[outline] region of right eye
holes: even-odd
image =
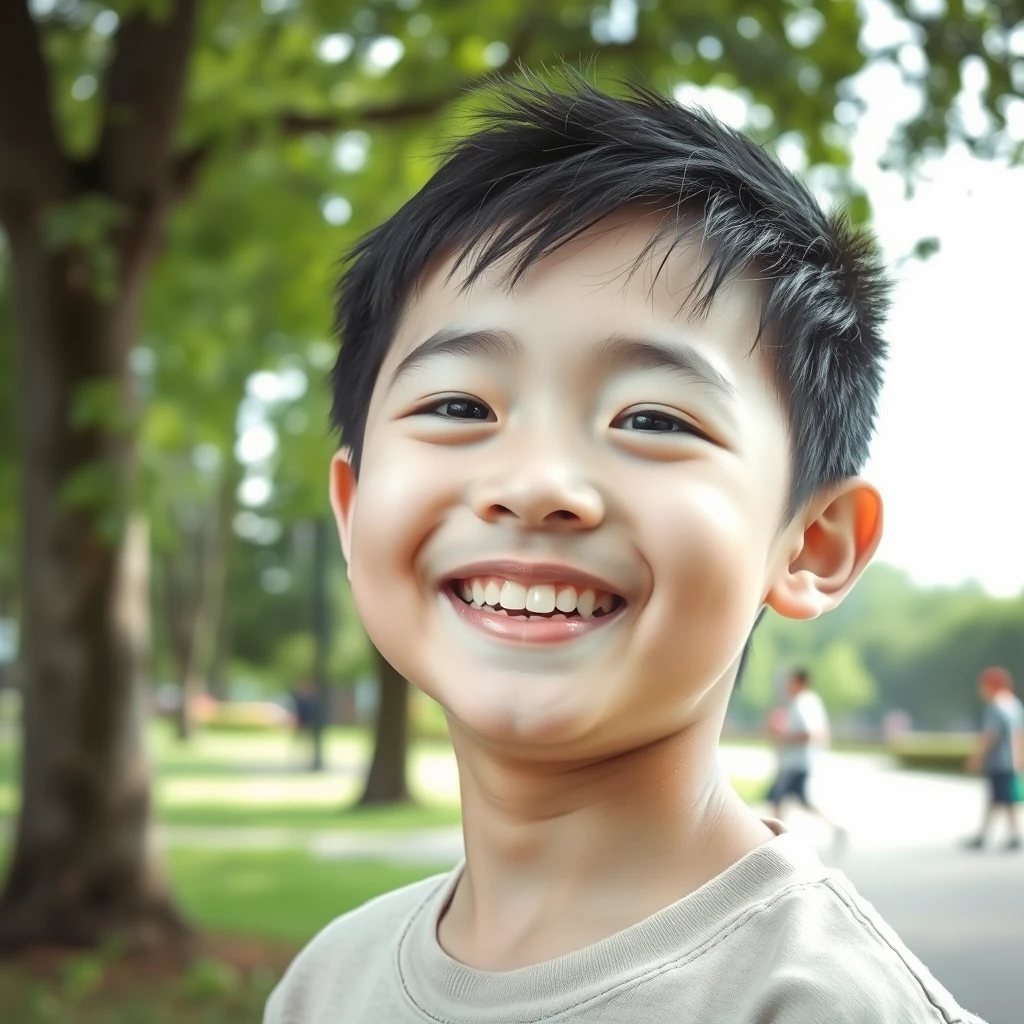
[[[488,406],[477,400],[462,397],[445,399],[423,408],[421,412],[447,419],[475,421],[492,421],[496,418]]]

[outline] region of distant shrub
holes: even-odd
[[[969,733],[908,733],[891,739],[888,744],[888,750],[904,768],[922,771],[961,773],[965,772],[965,763],[974,748],[975,736]]]

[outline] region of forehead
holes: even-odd
[[[502,330],[522,343],[517,350],[553,369],[591,358],[609,337],[650,338],[699,350],[728,380],[750,396],[752,389],[777,404],[769,368],[756,341],[762,306],[762,285],[754,272],[728,281],[718,292],[709,310],[698,316],[690,301],[700,283],[708,245],[698,229],[676,246],[655,237],[661,219],[626,209],[608,218],[530,266],[513,287],[509,281],[514,257],[505,257],[467,287],[476,252],[470,250],[456,269],[460,253],[451,252],[437,258],[422,276],[407,301],[392,344],[382,365],[377,384],[387,380],[404,358],[439,331]]]

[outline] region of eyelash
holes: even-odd
[[[454,397],[441,400],[421,409],[420,413],[433,415],[445,419],[476,423],[494,421],[493,413],[484,402],[465,397]],[[632,432],[650,434],[688,434],[698,437],[705,437],[701,431],[685,420],[657,410],[642,409],[619,416],[612,424],[613,429],[627,429],[620,425],[630,420],[642,418],[657,423],[668,425],[668,429],[654,429],[636,426]],[[460,406],[466,409],[482,410],[485,415],[456,415],[441,410],[451,406]]]
[[[475,423],[493,421],[493,413],[486,404],[477,400],[465,397],[449,397],[431,404],[419,410],[420,413],[434,415],[444,419],[459,420]],[[457,406],[455,405],[474,407],[485,412],[483,417],[471,415],[467,416],[459,416],[441,412],[446,406]]]
[[[657,410],[647,410],[641,409],[621,415],[611,425],[616,429],[626,429],[619,425],[633,419],[642,418],[655,422],[669,425],[669,429],[634,428],[632,432],[650,434],[684,433],[699,437],[704,437],[701,431],[685,420]]]

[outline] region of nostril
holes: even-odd
[[[575,520],[579,519],[579,516],[572,512],[567,510],[558,510],[552,514],[557,518],[563,520]]]

